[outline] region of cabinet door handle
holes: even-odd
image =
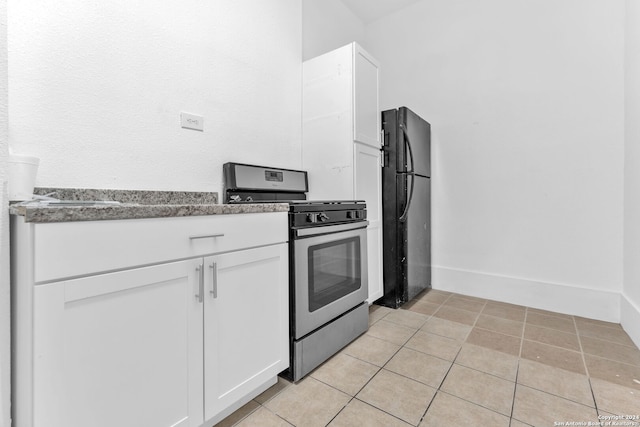
[[[198,276],[198,292],[195,296],[199,303],[202,303],[204,298],[204,270],[200,264],[196,269]]]
[[[224,233],[217,233],[217,234],[197,235],[195,235],[189,236],[189,239],[192,240],[200,239],[211,238],[223,237],[224,235]]]
[[[209,292],[212,296],[212,298],[216,299],[217,297],[218,289],[217,264],[218,263],[214,262],[213,263],[209,265],[209,267],[212,271],[212,288]]]

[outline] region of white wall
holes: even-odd
[[[633,0],[626,0],[625,47],[625,146],[624,189],[624,285],[622,295],[621,319],[623,327],[640,347],[640,122],[638,118],[640,114],[640,2]]]
[[[0,189],[0,373],[0,426],[9,426],[9,340],[8,227],[5,175],[7,155],[7,82],[6,48],[8,43],[8,103],[9,142],[16,151],[41,157],[36,186],[167,190],[222,191],[222,164],[228,160],[293,168],[300,168],[301,106],[301,3],[287,0],[230,0],[169,2],[114,0],[68,0],[49,2],[8,1],[8,42],[5,31],[5,0],[0,0]],[[179,113],[183,111],[204,115],[205,132],[180,129]]]
[[[9,222],[7,192],[7,170],[8,148],[7,117],[8,113],[7,96],[7,5],[6,0],[0,0],[0,426],[10,426],[10,302],[9,267]]]
[[[38,156],[41,160],[36,186],[47,186],[132,189],[222,191],[222,164],[228,160],[295,168],[300,166],[301,42],[301,3],[284,0],[234,0],[161,2],[117,0],[106,1],[67,0],[37,3],[9,0],[9,141],[17,151]],[[181,129],[178,118],[181,111],[204,115],[204,132]]]
[[[361,20],[339,0],[302,0],[303,20],[303,61],[312,58],[352,42],[356,41],[363,44],[365,27]]]
[[[425,0],[366,26],[366,47],[381,63],[381,108],[408,106],[433,124],[433,287],[618,322],[622,274],[624,115],[624,2],[595,0],[483,0]]]

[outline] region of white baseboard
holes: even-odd
[[[504,276],[481,272],[433,266],[432,271],[432,287],[436,289],[541,309],[610,322],[620,323],[621,309],[621,292],[599,290],[555,283],[544,282],[520,278]],[[636,317],[640,315],[636,307]],[[640,326],[640,319],[636,324]]]
[[[620,323],[625,331],[640,349],[640,307],[637,305],[623,292],[621,296],[621,319]]]

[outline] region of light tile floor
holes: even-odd
[[[370,307],[370,328],[367,332],[296,384],[280,379],[277,384],[221,422],[219,426],[442,426],[552,426],[574,421],[577,425],[607,425],[604,417],[615,415],[640,416],[640,352],[620,325],[439,291],[431,289],[397,311],[375,305]],[[630,420],[613,420],[609,425],[640,425],[640,419]]]

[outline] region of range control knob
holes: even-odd
[[[318,219],[317,214],[312,213],[308,213],[307,216],[307,222],[314,223],[316,223]]]
[[[324,222],[328,220],[329,218],[324,212],[318,214],[318,219],[321,221],[319,222]]]

